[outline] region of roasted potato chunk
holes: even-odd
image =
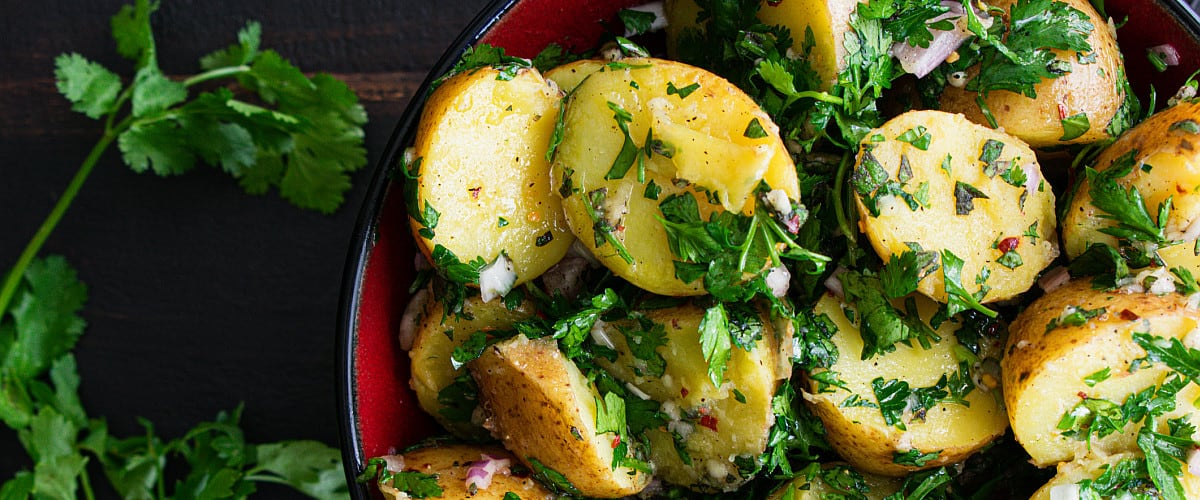
[[[812,464],[796,477],[769,495],[768,500],[824,500],[830,498],[862,498],[870,500],[881,500],[899,491],[902,485],[899,479],[860,472],[842,463]]]
[[[433,92],[423,110],[410,164],[418,177],[406,186],[411,227],[420,248],[435,264],[451,256],[463,263],[479,258],[493,264],[503,254],[510,261],[515,278],[509,287],[531,280],[562,258],[573,241],[564,217],[560,200],[551,190],[546,152],[560,109],[562,93],[533,69],[521,69],[510,79],[501,79],[498,69],[484,68],[451,76]]]
[[[479,397],[486,416],[484,425],[530,468],[536,470],[543,466],[559,473],[584,496],[610,498],[632,495],[642,490],[650,479],[648,474],[625,467],[614,467],[614,433],[597,431],[597,404],[600,399],[596,389],[572,362],[560,352],[554,340],[545,338],[533,340],[519,335],[487,348],[481,356],[470,364],[470,370],[479,388]]]
[[[753,213],[755,200],[751,194],[762,183],[783,191],[790,200],[799,202],[799,189],[794,165],[778,134],[777,126],[738,88],[710,72],[680,63],[656,59],[625,59],[615,66],[606,66],[585,79],[571,94],[564,119],[564,135],[554,154],[553,177],[572,231],[608,269],[641,288],[662,295],[703,295],[703,284],[697,280],[687,284],[676,277],[659,203],[674,194],[696,195],[702,217],[721,210]]]
[[[1105,150],[1095,161],[1095,173],[1088,173],[1077,185],[1063,219],[1064,246],[1068,256],[1075,259],[1093,244],[1102,243],[1115,247],[1132,242],[1104,233],[1118,226],[1118,221],[1105,209],[1136,208],[1123,204],[1114,204],[1112,195],[1116,194],[1113,183],[1124,191],[1136,189],[1143,201],[1146,214],[1163,227],[1161,236],[1165,241],[1152,249],[1167,267],[1183,266],[1200,276],[1200,258],[1196,253],[1196,240],[1200,233],[1200,148],[1200,102],[1182,102],[1157,113],[1132,129]],[[1160,208],[1170,201],[1166,222],[1157,220]],[[1099,201],[1093,197],[1093,190],[1102,197]],[[1145,235],[1146,240],[1152,240],[1153,236]]]
[[[956,338],[954,321],[946,321],[935,331],[940,340],[931,340],[928,349],[913,341],[912,346],[897,344],[894,351],[861,359],[863,341],[857,326],[848,319],[841,300],[827,294],[815,305],[815,314],[824,316],[836,329],[832,341],[840,354],[831,369],[843,385],[825,387],[814,377],[809,377],[805,398],[813,412],[824,424],[829,442],[846,461],[863,472],[898,477],[914,471],[962,461],[1004,433],[1009,423],[998,395],[990,391],[986,371],[961,357],[963,350]],[[922,321],[926,323],[938,308],[935,303],[921,296],[913,296]],[[996,343],[981,343],[978,357],[981,363],[999,356],[1001,346]],[[920,394],[941,394],[927,402]]]
[[[1069,51],[1054,50],[1056,58],[1067,63],[1066,73],[1054,79],[1045,79],[1034,86],[1035,98],[1004,90],[990,91],[982,100],[993,114],[999,128],[1036,148],[1067,144],[1085,144],[1108,138],[1110,124],[1118,115],[1123,102],[1129,97],[1122,57],[1106,19],[1102,18],[1087,0],[1059,0],[1085,14],[1093,27],[1087,39],[1092,51],[1085,54]],[[978,93],[948,85],[940,99],[941,110],[964,114],[972,121],[979,124],[989,124],[977,101]],[[1087,130],[1074,138],[1066,134],[1064,119],[1084,115],[1089,125]],[[999,0],[990,4],[1009,12],[1017,0]],[[967,70],[967,78],[974,78],[979,71],[977,67]]]
[[[1001,362],[1004,397],[1014,435],[1030,455],[1035,465],[1046,466],[1084,456],[1089,448],[1098,452],[1115,453],[1136,449],[1135,437],[1140,425],[1133,425],[1104,437],[1089,436],[1087,432],[1071,436],[1072,426],[1063,429],[1064,416],[1088,401],[1121,405],[1131,394],[1162,383],[1171,370],[1161,363],[1134,363],[1147,352],[1133,340],[1135,333],[1180,340],[1200,326],[1200,311],[1188,306],[1186,299],[1174,293],[1162,295],[1095,290],[1091,280],[1081,279],[1068,283],[1038,299],[1016,317],[1011,326],[1005,355]],[[1180,395],[1174,415],[1186,415],[1193,424],[1200,424],[1200,412],[1195,407],[1196,385],[1179,393],[1192,395],[1190,400]]]
[[[845,69],[846,49],[844,45],[845,36],[851,29],[849,21],[859,2],[855,0],[790,0],[779,2],[763,1],[757,16],[766,24],[783,26],[789,29],[792,35],[792,49],[798,54],[803,54],[808,30],[812,32],[814,44],[806,59],[826,88],[837,81],[838,73]]]
[[[1109,468],[1115,467],[1123,461],[1141,459],[1142,455],[1134,453],[1119,453],[1105,456],[1092,455],[1076,460],[1059,464],[1056,475],[1031,496],[1031,500],[1052,500],[1060,498],[1094,498],[1081,495],[1080,483],[1085,480],[1093,480],[1099,477]],[[1187,498],[1200,498],[1200,477],[1194,474],[1185,465],[1179,478]],[[1142,492],[1149,486],[1147,478],[1140,484],[1130,484],[1130,490]],[[1118,494],[1109,498],[1121,498]]]
[[[598,360],[601,365],[618,379],[631,384],[650,398],[662,404],[661,408],[671,419],[666,428],[647,431],[651,442],[651,460],[656,466],[656,476],[670,483],[682,485],[701,491],[732,491],[750,479],[743,476],[734,462],[736,458],[755,459],[764,452],[774,418],[771,401],[777,386],[791,375],[790,358],[780,349],[791,349],[790,323],[781,321],[781,328],[776,328],[766,316],[753,309],[740,307],[728,312],[732,321],[755,331],[752,348],[733,347],[720,387],[713,384],[702,349],[699,328],[706,309],[689,304],[672,308],[647,311],[639,320],[623,320],[602,325],[602,332],[618,353],[616,361]],[[681,458],[681,452],[690,458],[690,465]]]
[[[499,470],[492,472],[484,487],[477,481],[468,481],[470,470],[473,466],[485,467],[487,461],[503,464],[516,464],[518,459],[500,446],[437,445],[407,452],[403,454],[384,457],[388,466],[378,484],[385,498],[392,500],[419,498],[397,488],[393,482],[386,479],[390,473],[418,473],[433,476],[442,492],[441,498],[469,498],[479,500],[503,500],[509,492],[516,494],[522,499],[534,500],[541,499],[550,500],[558,497],[527,475],[512,475],[507,465],[499,466]]]
[[[417,296],[425,299],[415,306],[421,308],[416,320],[416,329],[409,355],[411,362],[411,374],[410,385],[415,392],[421,407],[449,431],[460,438],[476,440],[486,438],[488,434],[481,426],[483,420],[474,418],[475,405],[473,400],[453,397],[450,393],[443,395],[443,391],[456,384],[467,384],[469,376],[464,368],[452,360],[453,351],[477,336],[511,327],[514,322],[528,318],[534,313],[529,303],[510,310],[499,301],[485,303],[478,297],[471,297],[464,301],[462,315],[446,314],[442,301],[429,298],[428,293]]]
[[[873,131],[862,141],[850,183],[857,200],[860,229],[866,234],[873,248],[886,261],[916,248],[926,251],[949,252],[963,261],[960,285],[972,294],[985,285],[989,288],[981,303],[1009,299],[1031,288],[1039,273],[1058,255],[1054,195],[1043,178],[1034,152],[1017,138],[969,122],[963,116],[935,111],[912,111],[896,117]],[[943,272],[932,272],[919,283],[918,291],[941,302],[947,302]]]

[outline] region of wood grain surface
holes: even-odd
[[[163,70],[175,76],[195,73],[199,56],[232,43],[237,30],[249,19],[262,22],[264,47],[277,50],[307,72],[329,72],[350,83],[371,116],[366,129],[370,165],[356,174],[345,205],[332,216],[300,211],[273,194],[249,197],[227,175],[206,166],[172,179],[132,173],[110,149],[42,252],[66,256],[90,290],[83,314],[89,325],[77,348],[83,404],[91,416],[104,416],[114,436],[139,435],[138,416],[153,421],[159,434],[169,439],[244,402],[243,427],[250,442],[313,438],[337,446],[335,323],[343,268],[356,216],[371,172],[394,125],[427,70],[487,0],[203,0],[166,0],[153,20]],[[45,0],[36,2],[5,2],[0,21],[0,242],[0,274],[11,266],[100,134],[100,124],[70,110],[53,82],[53,59],[62,52],[77,52],[128,76],[131,67],[117,55],[109,33],[109,17],[119,9],[120,1]],[[0,427],[0,483],[32,465],[12,432]]]

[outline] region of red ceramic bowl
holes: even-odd
[[[510,55],[531,58],[552,41],[577,52],[594,46],[608,27],[615,25],[617,11],[647,0],[495,0],[479,14],[444,53],[407,108],[375,170],[366,201],[361,210],[347,264],[339,317],[339,351],[341,382],[339,396],[346,473],[355,498],[370,498],[368,487],[353,483],[369,458],[404,448],[439,431],[437,424],[419,408],[415,395],[409,387],[409,358],[398,346],[397,333],[412,279],[415,247],[409,228],[400,189],[403,176],[391,176],[406,146],[412,143],[430,81],[449,70],[467,48],[479,42],[504,47]],[[1126,58],[1127,72],[1144,104],[1152,86],[1160,92],[1159,101],[1163,102],[1200,64],[1200,19],[1179,0],[1107,0],[1107,13],[1118,21],[1128,16],[1129,20],[1117,33]],[[1170,42],[1179,52],[1182,64],[1160,73],[1153,69],[1145,55],[1146,48]]]

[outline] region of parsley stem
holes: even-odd
[[[117,135],[111,132],[106,132],[96,144],[88,155],[47,217],[24,249],[17,261],[6,277],[0,290],[0,314],[8,310],[9,305],[25,272],[76,196],[97,162]]]
[[[805,98],[805,97],[824,102],[838,106],[844,105],[845,101],[844,99],[828,93],[829,92],[811,91],[801,91],[791,95],[795,98]]]
[[[206,81],[240,74],[249,72],[252,69],[246,65],[232,66],[219,68],[195,75],[184,80],[182,83],[186,88]]]
[[[834,210],[839,229],[849,241],[852,246],[855,242],[855,233],[849,221],[847,202],[843,198],[843,193],[848,187],[845,178],[848,171],[851,155],[849,151],[846,151],[843,156],[838,168],[835,178],[832,195],[834,206]],[[853,251],[849,254],[853,260]]]
[[[752,216],[749,229],[747,231],[745,240],[742,244],[739,259],[738,270],[744,273],[746,266],[746,261],[748,257],[748,253],[753,241],[754,237],[757,232],[758,218],[757,216]]]
[[[89,475],[86,471],[79,475],[80,483],[86,499],[91,500],[95,500],[95,495],[92,487],[90,481]]]

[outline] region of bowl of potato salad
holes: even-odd
[[[818,0],[504,1],[484,10],[445,53],[406,110],[377,169],[348,260],[340,323],[345,465],[356,497],[415,498],[1166,498],[1200,498],[1200,99],[1200,21],[1175,0]]]

